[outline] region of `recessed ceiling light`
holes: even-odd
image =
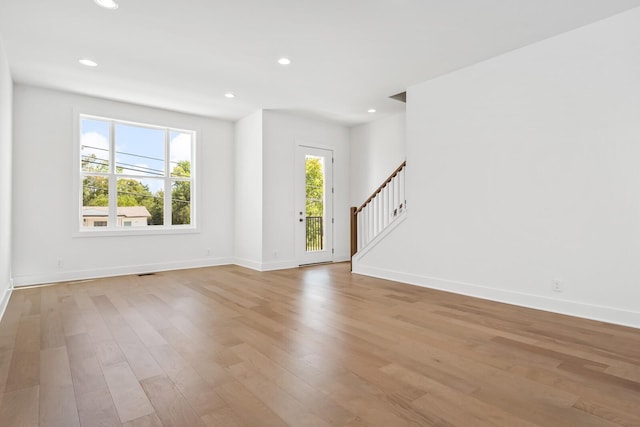
[[[98,65],[95,61],[88,59],[80,59],[79,62],[81,64],[88,67],[95,67]]]
[[[291,60],[289,58],[283,57],[277,60],[280,65],[287,65],[291,64]]]
[[[235,98],[236,95],[235,94],[231,92],[228,92],[224,94],[225,97],[230,99]]]
[[[113,0],[94,0],[94,2],[98,5],[102,7],[110,10],[114,10],[118,8],[120,6]]]
[[[371,108],[366,111],[369,113],[375,113],[376,111],[376,109],[372,108]]]

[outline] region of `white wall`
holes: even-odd
[[[3,45],[0,38],[0,319],[8,301],[11,287],[11,250],[12,234],[11,230],[12,188],[12,98],[13,84]]]
[[[408,218],[391,235],[354,264],[356,271],[427,286],[628,325],[640,327],[640,102],[640,8],[409,88],[407,114],[407,182]],[[551,290],[552,279],[559,279],[565,291],[558,293]]]
[[[399,113],[365,124],[350,128],[350,152],[351,164],[350,183],[351,189],[350,198],[351,206],[360,206],[378,187],[405,159],[405,113]]]
[[[262,187],[263,166],[262,151],[262,126],[263,118],[261,110],[235,123],[235,216],[234,220],[235,232],[234,256],[237,264],[256,269],[261,269],[262,257],[263,216],[262,209],[263,196]]]
[[[348,128],[328,122],[300,117],[285,113],[265,110],[263,114],[263,224],[264,229],[263,242],[263,269],[285,268],[297,266],[295,250],[295,230],[297,218],[295,214],[295,188],[294,159],[297,145],[301,144],[332,149],[334,153],[334,219],[334,261],[349,260],[349,164],[350,160]]]
[[[231,262],[233,255],[233,123],[217,120],[26,86],[16,85],[14,92],[13,221],[13,274],[16,285],[21,285],[93,277],[219,264]],[[198,134],[198,233],[142,236],[92,237],[72,237],[77,209],[73,201],[74,172],[78,169],[73,163],[74,137],[74,108],[81,112],[134,121],[196,130]],[[63,266],[59,268],[58,259],[63,259]]]

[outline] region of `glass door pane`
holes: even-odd
[[[306,229],[306,251],[309,252],[324,250],[324,232],[325,228],[324,224],[325,212],[325,175],[324,158],[310,155],[305,155],[305,165]]]

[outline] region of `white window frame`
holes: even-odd
[[[195,233],[200,232],[197,223],[197,201],[200,195],[197,190],[198,172],[198,129],[185,129],[174,126],[167,126],[150,124],[102,115],[89,114],[74,109],[74,156],[74,196],[77,215],[74,221],[73,237],[150,235],[157,234],[172,234]],[[165,137],[165,176],[160,178],[117,173],[115,162],[115,124],[119,124],[163,130]],[[157,225],[145,227],[117,227],[117,179],[128,179],[137,179],[152,178],[164,180],[164,216],[163,225]],[[82,122],[83,118],[107,121],[110,127],[109,144],[109,173],[105,174],[93,173],[87,173],[82,170],[81,156],[82,142],[81,138]],[[83,178],[90,175],[97,176],[109,176],[109,214],[107,227],[83,227]],[[191,133],[191,173],[189,178],[172,177],[170,169],[170,132]],[[176,181],[189,181],[191,185],[191,195],[190,224],[182,225],[171,225],[171,184]]]

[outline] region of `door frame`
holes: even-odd
[[[326,146],[307,142],[298,142],[295,147],[294,166],[295,175],[294,179],[295,185],[294,203],[295,207],[294,215],[295,229],[294,235],[295,241],[295,253],[296,263],[300,266],[322,263],[333,262],[334,258],[334,226],[335,222],[334,209],[334,161],[335,151],[333,147]],[[310,150],[315,150],[322,151],[327,159],[327,166],[325,166],[325,215],[328,217],[325,220],[325,248],[322,252],[322,256],[318,253],[311,255],[306,250],[306,215],[304,202],[306,199],[304,162],[298,162],[303,155],[309,154]],[[301,228],[300,224],[300,216],[301,208],[305,219]],[[330,197],[330,203],[326,201]],[[326,208],[330,206],[330,210]]]

